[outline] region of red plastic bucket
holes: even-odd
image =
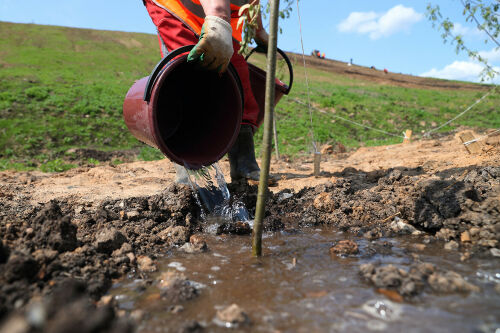
[[[230,65],[227,71],[221,76],[217,73],[200,69],[196,64],[187,62],[187,53],[192,49],[193,45],[179,48],[170,53],[159,62],[149,77],[143,78],[135,82],[126,95],[123,106],[123,116],[129,130],[139,140],[159,150],[175,163],[197,169],[216,162],[226,154],[234,143],[239,132],[243,111],[243,93],[240,80],[234,68]]]
[[[257,120],[257,124],[260,126],[263,122],[265,110],[265,94],[266,76],[266,72],[252,64],[248,62],[250,80],[252,91],[259,108],[259,114]],[[288,95],[293,85],[293,67],[286,53],[278,48],[277,51],[285,61],[288,67],[290,81],[288,85],[275,78],[275,96],[274,105],[276,105],[283,95]],[[257,50],[255,48],[247,55],[246,60]]]

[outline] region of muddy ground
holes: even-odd
[[[189,187],[172,183],[173,169],[169,161],[128,163],[117,166],[103,165],[93,168],[81,168],[58,174],[4,172],[0,174],[0,332],[132,332],[138,319],[125,311],[117,309],[113,299],[105,295],[114,282],[123,277],[141,277],[148,281],[148,275],[157,269],[156,260],[170,248],[184,246],[195,252],[204,250],[203,231],[205,222],[200,217],[201,212]],[[312,161],[306,158],[274,162],[272,171],[281,179],[271,190],[265,216],[265,230],[272,232],[292,232],[304,228],[330,226],[345,232],[370,239],[393,237],[411,237],[415,243],[415,253],[430,243],[438,243],[447,251],[454,251],[464,262],[478,256],[497,261],[500,256],[500,149],[498,137],[483,143],[483,154],[470,156],[454,136],[396,146],[364,148],[352,153],[336,152],[335,147],[324,157],[322,178],[311,177]],[[371,264],[360,267],[360,279],[365,279],[367,288],[384,288],[389,298],[408,301],[424,289],[439,293],[474,292],[475,288],[453,272],[420,263],[406,271],[390,266]],[[258,186],[246,184],[228,184],[234,198],[244,202],[253,216]],[[333,244],[331,252],[336,255],[359,255],[355,241]],[[190,293],[181,282],[173,294],[177,303],[188,302]],[[246,234],[251,229],[240,224],[218,229],[220,232]],[[202,329],[196,323],[186,323],[186,332]],[[222,161],[222,169],[227,173],[227,161]],[[383,246],[370,250],[385,251]]]

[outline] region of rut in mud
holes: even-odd
[[[105,297],[114,280],[126,276],[143,278],[157,270],[157,259],[170,248],[191,244],[201,252],[205,245],[195,236],[205,230],[195,198],[187,186],[171,185],[162,193],[157,195],[75,205],[67,201],[52,201],[48,204],[32,206],[27,199],[14,201],[11,196],[1,196],[0,201],[1,214],[0,232],[2,239],[0,250],[0,318],[4,325],[24,325],[27,331],[63,332],[73,325],[79,324],[83,332],[111,331],[124,332],[133,330],[133,319],[127,316]],[[265,220],[265,230],[273,232],[283,230],[292,234],[296,230],[328,226],[369,240],[408,234],[418,238],[418,243],[438,243],[451,252],[459,250],[463,261],[475,257],[500,257],[500,167],[479,167],[459,168],[430,173],[419,167],[410,169],[403,168],[365,172],[349,168],[338,174],[336,181],[301,190],[297,193],[286,190],[270,195]],[[406,297],[403,287],[407,273],[375,263],[360,269],[360,279],[364,279],[368,289],[373,284],[396,292]],[[235,199],[243,201],[252,213],[255,206],[257,187],[244,184],[228,184]],[[444,289],[450,292],[475,291],[473,287],[458,289],[449,288],[450,284],[462,282],[451,273],[436,271]],[[250,232],[250,228],[238,224],[218,228],[219,232],[244,234]],[[427,285],[434,285],[428,278],[434,272],[421,274],[415,290],[421,290]],[[385,275],[397,276],[401,282],[384,284],[377,276]]]

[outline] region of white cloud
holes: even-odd
[[[341,32],[356,32],[362,34],[368,34],[371,39],[376,39],[389,36],[400,31],[408,31],[412,25],[422,20],[423,16],[422,14],[418,13],[412,8],[406,7],[402,5],[398,5],[388,10],[386,13],[364,12],[353,12],[349,14],[349,16],[338,25],[338,30]]]
[[[475,28],[477,27],[471,28],[463,25],[459,23],[453,23],[453,28],[451,32],[454,36],[459,35],[474,37],[482,36],[485,33]]]
[[[456,80],[477,82],[481,81],[479,75],[484,67],[476,62],[470,61],[455,61],[441,69],[434,68],[424,73],[420,74],[420,76],[427,77],[432,77],[451,80]],[[492,82],[500,83],[500,79],[498,77]],[[495,71],[500,71],[500,67],[494,67]]]
[[[486,59],[488,60],[486,61],[493,62],[500,61],[500,47],[496,48],[489,51],[480,51],[479,54],[482,57]]]

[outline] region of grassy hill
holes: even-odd
[[[124,96],[134,80],[148,75],[159,59],[159,54],[156,36],[145,34],[104,31],[0,22],[0,169],[28,169],[39,168],[46,171],[61,171],[71,167],[69,148],[91,148],[103,151],[130,150],[137,152],[139,159],[154,159],[163,157],[160,153],[140,143],[129,133],[122,119],[122,104]],[[401,140],[339,120],[338,116],[392,133],[400,134],[409,127],[417,134],[454,117],[491,88],[487,86],[441,80],[418,78],[372,70],[356,66],[348,67],[338,62],[308,58],[308,71],[312,103],[323,111],[313,111],[313,127],[316,140],[322,143],[342,142],[346,147],[395,143]],[[277,117],[280,152],[290,155],[310,152],[311,148],[308,110],[295,100],[307,101],[305,79],[301,59],[293,56],[295,64],[295,84],[290,96],[283,98],[277,109]],[[441,130],[446,131],[461,125],[483,129],[500,127],[500,94],[496,93],[486,99],[465,116]],[[256,63],[264,64],[264,57],[254,56]],[[93,164],[96,160],[89,158],[87,162]],[[262,134],[259,130],[258,141]]]

